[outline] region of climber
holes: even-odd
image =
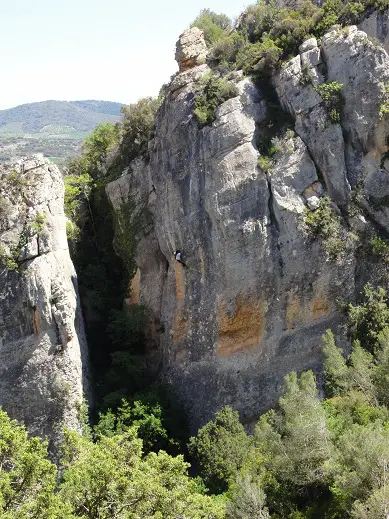
[[[187,264],[182,260],[182,255],[181,251],[177,249],[173,254],[175,257],[176,261],[177,261],[183,265],[184,267],[188,268]]]

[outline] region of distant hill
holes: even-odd
[[[40,102],[25,104],[5,110],[0,110],[0,163],[35,153],[42,153],[56,163],[61,165],[66,163],[67,159],[80,152],[82,140],[100,123],[120,121],[120,110],[123,105],[115,102],[91,100],[74,101],[70,102],[49,100]]]
[[[89,132],[99,123],[104,123],[109,121],[116,122],[120,120],[120,109],[122,104],[114,102],[88,100],[67,102],[69,101],[58,101],[50,100],[41,102],[25,104],[5,110],[0,110],[0,133],[5,134],[22,134],[47,133],[56,135],[80,132]]]

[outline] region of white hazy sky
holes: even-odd
[[[65,100],[97,99],[131,103],[144,96],[157,94],[160,86],[178,69],[174,60],[175,43],[179,35],[197,15],[202,8],[208,8],[235,18],[251,0],[236,0],[108,0],[0,0],[1,9],[0,30],[1,67],[2,71],[0,83],[0,109],[9,108],[20,104],[51,99]]]

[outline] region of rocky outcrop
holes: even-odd
[[[203,424],[217,408],[229,404],[239,410],[244,421],[249,423],[277,400],[285,373],[311,368],[319,372],[321,363],[321,336],[327,328],[332,328],[341,344],[345,337],[339,331],[343,323],[337,304],[339,298],[353,300],[367,278],[369,265],[361,267],[355,234],[367,228],[385,229],[389,222],[385,211],[371,204],[371,197],[386,197],[386,187],[379,182],[387,174],[383,154],[387,149],[388,119],[379,115],[381,98],[389,71],[389,59],[385,51],[372,45],[363,32],[350,28],[344,31],[332,30],[323,38],[321,47],[313,37],[301,46],[299,55],[284,66],[273,80],[281,103],[295,120],[295,133],[290,131],[278,139],[276,153],[266,171],[259,167],[257,141],[269,107],[265,99],[249,79],[235,78],[239,95],[221,104],[212,125],[200,130],[193,116],[194,98],[200,79],[208,70],[207,64],[180,73],[174,79],[157,117],[155,135],[149,146],[149,160],[136,162],[116,181],[108,185],[107,192],[116,210],[131,198],[138,213],[145,210],[153,223],[140,233],[136,256],[138,270],[132,284],[132,301],[146,304],[151,309],[159,342],[158,348],[163,372],[186,409],[193,427]],[[309,238],[304,222],[304,212],[317,209],[323,194],[331,196],[336,213],[342,216],[344,250],[337,260],[329,260],[320,240]],[[339,121],[332,120],[318,86],[326,81],[343,83]],[[349,216],[348,209],[353,202],[357,185],[360,216]],[[182,249],[188,269],[175,261],[172,252],[177,248]]]
[[[24,421],[30,432],[50,439],[54,451],[64,425],[76,429],[80,429],[79,407],[84,395],[88,396],[87,367],[87,349],[77,289],[77,279],[69,254],[66,236],[66,220],[63,208],[64,187],[62,175],[56,166],[40,156],[35,156],[0,167],[0,329],[0,403],[10,416]]]
[[[374,10],[364,18],[359,25],[359,29],[365,32],[368,36],[373,38],[377,40],[387,52],[389,52],[389,10],[380,11],[382,10]]]
[[[204,63],[207,53],[207,49],[203,31],[196,27],[192,27],[184,32],[180,37],[177,43],[175,58],[179,66],[179,71],[183,72],[200,64]]]

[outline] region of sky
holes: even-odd
[[[178,69],[174,59],[175,43],[180,33],[187,28],[202,8],[209,8],[218,13],[223,13],[236,18],[249,2],[241,0],[130,0],[1,0],[0,34],[1,64],[2,71],[0,83],[0,110],[26,103],[52,99],[61,100],[74,100],[93,99],[113,101],[129,104],[144,96],[157,95],[160,87]]]

